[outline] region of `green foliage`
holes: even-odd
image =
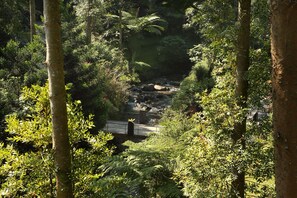
[[[51,117],[48,96],[48,88],[35,85],[30,88],[24,87],[21,98],[25,112],[23,116],[19,118],[15,113],[7,117],[7,127],[6,131],[10,134],[9,140],[10,142],[7,146],[1,145],[2,149],[0,154],[3,163],[0,168],[0,174],[4,179],[1,185],[1,195],[8,197],[21,196],[30,197],[34,196],[49,197],[54,196],[55,190],[55,180],[54,176],[55,172],[53,164],[53,157],[51,147],[52,142],[51,135]],[[92,116],[84,117],[81,107],[80,101],[71,102],[69,98],[67,105],[68,121],[72,160],[72,177],[76,196],[81,197],[87,194],[91,196],[94,192],[88,184],[97,179],[102,173],[97,171],[97,167],[101,165],[104,161],[105,157],[111,155],[111,151],[107,146],[107,141],[111,139],[111,135],[102,133],[94,136],[88,132],[94,127]],[[26,144],[32,147],[26,151],[19,152],[14,145],[18,143]],[[39,170],[42,166],[42,171]]]
[[[184,72],[189,69],[190,64],[186,51],[189,46],[193,43],[189,38],[188,32],[182,31],[182,24],[184,20],[184,14],[172,8],[164,7],[161,1],[111,1],[101,2],[101,6],[97,6],[99,1],[96,0],[91,7],[90,13],[92,17],[92,32],[95,37],[99,35],[121,49],[129,61],[130,71],[133,75],[135,71],[143,79],[154,78],[156,73],[163,75],[169,72],[174,73]],[[86,18],[87,2],[79,1],[75,8],[81,7],[75,10],[80,23],[86,24]],[[173,42],[174,46],[170,45],[170,39],[179,43]],[[162,43],[158,42],[163,38],[166,40]],[[172,61],[172,55],[177,58]],[[172,69],[173,66],[179,70]],[[170,24],[166,21],[170,19]],[[177,50],[172,51],[173,48]]]
[[[131,13],[123,11],[122,12],[122,18],[123,22],[128,30],[134,32],[134,33],[138,33],[142,31],[146,31],[150,33],[158,34],[160,35],[162,31],[164,31],[165,30],[164,25],[158,25],[161,23],[166,24],[166,21],[165,21],[155,14],[145,15],[147,16],[138,17],[137,14],[134,17]]]
[[[100,179],[98,184],[101,188],[101,197],[114,197],[118,196],[129,197],[180,197],[181,194],[176,184],[171,178],[171,173],[168,166],[169,166],[170,162],[166,155],[167,154],[166,150],[158,150],[154,144],[155,142],[147,142],[139,145],[131,142],[125,144],[131,147],[120,156],[112,158],[110,162],[106,164],[102,167],[104,171],[104,176]]]
[[[235,166],[246,173],[246,197],[274,197],[273,158],[273,150],[271,130],[272,130],[271,121],[269,114],[260,120],[256,121],[248,119],[247,126],[247,132],[244,137],[246,142],[246,147],[243,151],[239,143],[234,143],[231,138],[234,128],[234,123],[239,122],[252,110],[248,109],[241,109],[236,104],[234,93],[235,79],[233,46],[234,34],[236,31],[235,26],[225,25],[232,22],[228,17],[233,15],[225,15],[226,17],[219,19],[218,17],[226,11],[228,7],[218,9],[217,4],[224,4],[228,1],[211,1],[207,3],[196,4],[196,9],[190,9],[188,14],[190,18],[189,24],[194,25],[199,23],[199,32],[203,34],[205,41],[208,45],[201,45],[193,48],[191,52],[192,60],[200,65],[205,61],[212,69],[210,70],[215,83],[210,93],[198,91],[187,98],[190,98],[196,95],[199,103],[203,110],[200,114],[202,116],[197,121],[201,127],[198,137],[194,138],[191,145],[185,148],[184,156],[177,161],[178,166],[175,170],[176,180],[182,183],[184,195],[191,197],[229,197],[231,188],[230,185],[234,176],[232,173]],[[270,95],[269,82],[269,56],[266,41],[259,39],[267,27],[258,30],[253,28],[263,27],[256,24],[261,20],[258,14],[253,17],[252,31],[256,39],[255,45],[252,46],[257,48],[251,50],[251,65],[248,76],[250,85],[248,106],[252,109],[256,109],[263,111],[269,102]],[[254,11],[259,9],[259,5],[263,10],[263,1],[259,4],[254,4]],[[200,13],[205,9],[215,9],[210,15],[209,12]],[[205,72],[200,72],[203,79]],[[261,50],[255,46],[261,45]],[[266,15],[262,11],[262,16]]]
[[[126,99],[126,91],[129,82],[138,78],[129,74],[128,67],[128,63],[123,54],[123,52],[104,39],[104,35],[100,36],[97,33],[101,31],[95,32],[95,29],[92,29],[93,35],[93,39],[91,43],[86,43],[85,25],[85,21],[88,14],[85,12],[89,9],[86,1],[77,1],[74,7],[68,4],[64,5],[63,18],[64,40],[63,44],[65,55],[65,82],[72,85],[71,94],[74,99],[82,101],[83,111],[85,115],[94,114],[94,122],[97,130],[105,125],[106,119],[113,118],[117,115]],[[101,1],[92,1],[89,14],[94,20],[92,25],[96,25],[98,21],[102,19],[102,15],[106,14],[105,8],[97,7]],[[101,6],[108,6],[107,3]]]
[[[142,143],[125,143],[129,147],[122,155],[114,157],[109,163],[104,165],[103,168],[106,172],[98,184],[101,187],[102,193],[110,192],[103,196],[110,197],[120,195],[127,197],[179,197],[183,196],[190,197],[225,197],[230,195],[230,185],[233,176],[232,172],[234,167],[240,167],[246,171],[247,188],[246,193],[247,196],[266,197],[273,195],[273,154],[272,150],[271,121],[270,116],[260,122],[249,122],[248,132],[246,136],[247,142],[247,146],[246,150],[242,150],[239,144],[234,144],[230,136],[233,129],[234,121],[239,118],[232,114],[232,107],[234,112],[239,112],[233,108],[232,98],[224,91],[215,88],[210,94],[202,96],[202,105],[204,108],[203,114],[196,114],[190,118],[181,113],[168,110],[164,115],[161,122],[162,128],[159,134],[152,135]],[[223,99],[216,105],[214,104],[219,101],[212,98],[216,96]],[[231,84],[227,82],[225,86]],[[166,192],[164,195],[160,192]]]
[[[239,143],[234,143],[231,138],[234,128],[234,124],[243,120],[253,108],[264,109],[263,105],[269,104],[269,66],[267,45],[259,39],[260,32],[267,32],[262,29],[258,31],[259,35],[253,35],[258,38],[255,45],[262,45],[263,49],[256,48],[251,49],[251,66],[248,76],[250,83],[248,109],[242,109],[237,105],[234,92],[235,86],[235,72],[234,39],[236,34],[235,15],[236,6],[230,1],[206,1],[196,5],[188,10],[189,26],[196,28],[204,38],[203,42],[190,50],[190,56],[195,65],[189,75],[181,84],[181,91],[175,96],[173,108],[183,110],[193,104],[201,106],[200,112],[195,114],[191,117],[187,117],[182,113],[178,113],[171,110],[166,112],[163,116],[161,123],[163,127],[160,133],[151,136],[143,142],[137,144],[127,143],[129,147],[123,154],[114,158],[103,168],[106,172],[98,184],[104,192],[111,192],[103,196],[146,197],[179,197],[183,196],[192,197],[227,197],[231,195],[231,183],[234,179],[234,166],[246,172],[246,197],[273,197],[274,192],[272,137],[271,132],[271,118],[269,112],[262,120],[254,121],[248,118],[247,125],[247,132],[244,137],[246,142],[246,147],[244,151]],[[172,184],[170,188],[174,190],[175,194],[163,194],[159,192],[167,192],[167,184]],[[255,27],[262,20],[254,18]],[[160,171],[165,178],[159,176]],[[158,185],[154,182],[157,177]],[[258,6],[263,6],[262,2]]]
[[[254,2],[252,12],[253,15],[251,25],[251,34],[252,40],[250,53],[250,57],[251,65],[249,69],[249,74],[248,78],[250,82],[249,95],[249,104],[252,104],[259,109],[263,110],[263,106],[271,105],[271,69],[270,46],[270,24],[269,16],[270,18],[270,13],[268,9],[267,1],[262,0],[260,1]]]
[[[169,73],[176,70],[178,71],[182,71],[186,68],[184,68],[184,64],[188,62],[188,59],[187,50],[189,47],[187,42],[181,36],[177,35],[171,35],[169,36],[163,37],[160,41],[160,43],[157,49],[159,54],[158,58],[161,65],[162,65],[162,69],[164,73]]]
[[[12,78],[6,79],[6,80],[2,78],[0,81],[1,86],[0,87],[0,106],[1,106],[0,110],[1,128],[1,132],[5,125],[4,122],[5,115],[9,114],[10,113],[14,110],[17,109],[18,106],[19,78],[15,77],[10,77]]]
[[[195,119],[190,119],[183,114],[168,110],[163,118],[161,122],[162,127],[160,133],[161,134],[153,134],[141,143],[126,142],[125,145],[129,147],[128,149],[118,156],[115,156],[111,158],[109,163],[105,164],[102,167],[104,174],[98,183],[102,197],[114,197],[118,196],[129,197],[182,197],[181,186],[174,180],[173,173],[176,167],[176,159],[183,154],[185,147],[189,144],[196,133],[196,131],[192,130],[196,124]]]
[[[162,126],[160,134],[168,138],[173,138],[174,140],[178,140],[185,132],[189,131],[194,128],[195,128],[195,120],[196,119],[185,116],[184,113],[178,111],[174,111],[170,109],[169,109],[164,112],[164,113],[161,120],[160,121],[161,126]]]
[[[40,37],[36,36],[33,42],[22,45],[19,41],[11,40],[7,42],[6,46],[0,48],[0,106],[1,104],[0,113],[0,125],[1,140],[2,138],[2,132],[5,130],[1,130],[5,127],[4,119],[5,115],[14,112],[18,110],[20,105],[19,103],[19,99],[22,87],[26,85],[29,86],[36,83],[42,85],[47,77],[46,70],[43,64],[45,57],[44,44]]]
[[[172,177],[176,183],[182,186],[183,195],[189,197],[226,197],[230,196],[230,185],[233,176],[232,172],[234,167],[240,167],[246,171],[247,188],[246,193],[247,196],[263,197],[273,197],[273,151],[271,129],[271,118],[267,117],[259,122],[248,121],[248,131],[245,137],[247,142],[247,146],[246,150],[242,150],[240,144],[234,144],[230,136],[232,133],[235,120],[242,118],[239,110],[235,108],[235,101],[226,90],[223,86],[229,86],[231,83],[226,80],[219,84],[221,89],[215,87],[210,94],[201,95],[201,104],[203,108],[203,112],[194,116],[190,119],[182,114],[171,111],[164,114],[162,125],[164,127],[159,135],[151,137],[158,140],[155,144],[160,149],[166,149],[166,155],[171,159],[170,164],[174,164],[173,169],[169,169],[174,172]]]
[[[201,134],[193,139],[192,145],[185,149],[185,154],[182,159],[178,161],[178,167],[175,171],[175,175],[177,179],[183,186],[183,191],[186,196],[191,197],[228,197],[230,189],[230,185],[231,177],[227,173],[231,172],[232,162],[230,154],[231,153],[225,152],[229,150],[224,149],[220,149],[216,146],[211,141],[204,137],[204,134]]]
[[[142,40],[144,37],[144,32],[147,32],[152,34],[161,35],[161,34],[165,29],[166,21],[165,21],[158,16],[154,14],[151,14],[139,17],[137,13],[136,16],[134,16],[127,12],[123,12],[122,22],[119,22],[129,31],[123,34],[127,37],[124,42],[127,49],[127,55],[130,56],[129,67],[130,65],[130,71],[133,75],[136,71],[141,72],[143,68],[140,66],[145,66],[143,65],[149,66],[149,64],[139,64],[139,63],[144,61],[136,61],[136,58],[138,51],[141,51],[141,47],[139,44],[139,40]]]
[[[191,197],[228,197],[231,189],[230,184],[233,176],[232,171],[234,167],[239,167],[246,172],[246,197],[273,197],[274,186],[273,181],[273,153],[272,138],[270,129],[271,125],[271,120],[263,121],[260,127],[253,123],[250,124],[254,130],[249,130],[246,136],[247,144],[246,150],[242,150],[239,145],[234,145],[231,139],[221,133],[225,131],[216,131],[217,126],[213,126],[212,121],[205,117],[199,121],[202,125],[197,136],[193,138],[189,146],[185,148],[184,155],[178,159],[175,174],[176,180],[182,183],[184,195]]]
[[[268,116],[261,119],[261,121],[251,122],[247,125],[248,130],[247,139],[247,152],[249,155],[247,159],[247,167],[246,171],[247,177],[247,191],[251,194],[256,195],[259,197],[275,197],[275,193],[274,191],[275,187],[274,178],[274,155],[272,129],[272,116],[270,113]]]
[[[185,24],[185,28],[194,28],[203,38],[202,42],[191,49],[189,51],[190,60],[195,63],[189,75],[185,78],[181,84],[180,90],[174,98],[173,103],[173,108],[178,109],[186,110],[191,113],[203,110],[202,109],[200,104],[201,94],[205,90],[208,94],[211,90],[215,83],[219,84],[225,80],[231,80],[234,73],[228,73],[229,77],[225,78],[220,76],[225,75],[227,70],[232,70],[232,65],[234,65],[234,45],[235,31],[234,20],[235,20],[233,2],[227,1],[215,1],[196,3],[186,11],[187,19],[187,24]],[[228,88],[232,90],[232,86]],[[219,87],[221,90],[223,87]]]
[[[198,34],[202,35],[203,39],[207,42],[207,41],[211,41],[211,45],[215,45],[214,41],[219,41],[222,39],[227,39],[228,41],[232,41],[236,38],[234,30],[234,24],[237,18],[236,17],[237,11],[237,7],[236,3],[232,0],[211,0],[209,1],[197,2],[187,9],[186,12],[188,19],[187,23],[185,25],[186,28],[190,27],[195,29]],[[221,45],[222,48],[225,45]]]
[[[234,123],[241,121],[248,113],[250,109],[241,109],[237,106],[234,93],[235,78],[233,44],[236,28],[226,24],[233,22],[229,18],[234,16],[231,11],[233,6],[217,9],[219,4],[224,4],[228,1],[211,1],[206,3],[196,4],[196,8],[188,11],[191,27],[199,22],[199,31],[205,39],[204,43],[193,48],[190,52],[191,58],[195,63],[191,73],[182,83],[180,92],[176,95],[173,107],[184,109],[183,105],[196,103],[201,106],[203,111],[196,116],[196,125],[188,128],[188,132],[182,132],[183,120],[177,117],[168,122],[169,129],[165,127],[165,134],[176,134],[175,138],[179,139],[174,146],[182,149],[178,152],[174,149],[168,151],[168,155],[175,152],[179,153],[175,160],[176,165],[173,170],[175,181],[181,185],[185,196],[194,197],[229,197],[231,188],[230,184],[234,177],[232,173],[235,166],[246,172],[246,195],[257,197],[273,197],[273,157],[271,129],[271,118],[267,116],[257,121],[248,120],[248,130],[244,137],[246,141],[246,148],[244,151],[238,143],[234,144],[231,137],[234,129]],[[263,50],[256,49],[251,51],[251,67],[248,77],[251,85],[249,107],[263,109],[263,105],[269,104],[269,70],[268,51],[265,47]],[[187,144],[183,143],[182,139],[188,139]],[[230,13],[224,17],[220,16],[226,12]],[[262,40],[261,45],[267,46]],[[212,10],[211,14],[205,10]],[[166,113],[164,117],[171,117]],[[260,21],[255,18],[255,22]],[[262,28],[260,32],[265,32]],[[204,81],[201,86],[200,81]]]
[[[185,195],[191,197],[219,197],[228,196],[230,192],[230,184],[232,177],[232,168],[234,165],[237,150],[233,148],[230,136],[232,132],[235,118],[237,119],[234,114],[236,105],[234,98],[230,93],[230,88],[226,90],[226,86],[232,85],[228,81],[233,80],[232,76],[224,75],[224,80],[221,79],[216,85],[221,87],[217,88],[215,86],[209,94],[206,93],[196,92],[201,97],[199,101],[203,109],[202,113],[198,114],[197,120],[199,128],[197,130],[197,136],[192,139],[190,145],[185,148],[183,156],[178,161],[178,166],[175,171],[175,175],[178,181],[182,183]]]
[[[103,127],[108,116],[113,116],[119,111],[126,98],[126,90],[128,87],[128,82],[132,79],[128,73],[128,65],[121,52],[117,49],[112,47],[105,40],[99,40],[89,45],[76,46],[75,48],[71,44],[70,46],[66,45],[67,52],[66,57],[67,60],[65,66],[66,73],[65,77],[66,83],[70,83],[72,87],[71,92],[72,97],[76,100],[81,100],[85,115],[90,114],[94,114],[94,121],[97,128]]]
[[[68,102],[69,129],[73,161],[73,182],[76,197],[229,197],[234,167],[246,172],[246,197],[274,197],[273,156],[271,111],[269,24],[269,13],[266,0],[252,1],[250,67],[247,77],[249,81],[249,91],[248,108],[244,109],[239,108],[234,98],[235,76],[235,59],[237,24],[237,3],[233,0],[183,1],[109,1],[93,0],[90,7],[88,1],[74,0],[63,4],[63,35],[65,56],[66,80],[72,87],[71,92],[74,99],[83,101]],[[0,165],[1,195],[9,197],[53,197],[55,193],[55,183],[51,144],[51,123],[46,89],[36,86],[25,88],[22,94],[20,90],[24,85],[43,84],[45,77],[42,63],[44,59],[44,45],[41,38],[36,38],[33,43],[27,44],[17,41],[6,42],[11,38],[21,38],[24,31],[19,31],[22,24],[18,21],[23,11],[23,1],[19,4],[5,0],[0,10],[1,39],[0,64],[0,107],[1,118],[21,106],[21,111],[7,117],[9,143],[0,145]],[[89,131],[94,129],[93,118],[97,127],[103,126],[107,115],[116,114],[126,97],[127,82],[135,81],[137,77],[129,75],[129,65],[144,76],[155,76],[165,70],[183,71],[188,62],[188,57],[194,64],[191,71],[181,84],[180,90],[174,98],[173,109],[165,112],[161,121],[162,128],[159,134],[152,135],[140,143],[127,142],[128,149],[118,156],[113,156],[106,160],[105,156],[110,156],[111,150],[107,148],[106,143],[111,137],[102,133],[90,136]],[[234,129],[234,124],[241,121],[252,112],[256,110],[265,114],[260,120],[247,119],[246,147],[244,151],[239,144],[233,142],[231,136]],[[93,38],[91,43],[86,46],[86,22],[90,15],[92,19],[91,30]],[[186,31],[196,31],[199,43],[189,50],[189,44],[194,40]],[[168,7],[169,4],[178,9],[190,6],[186,11],[186,30],[182,30],[185,14]],[[123,46],[118,50],[120,30],[123,30]],[[158,34],[164,30],[164,36]],[[90,112],[95,115],[87,117]],[[149,71],[156,72],[149,75]],[[44,171],[39,171],[42,166]]]
[[[178,109],[187,111],[191,113],[195,113],[196,111],[200,111],[202,110],[199,104],[200,98],[200,94],[205,91],[210,92],[213,86],[214,86],[214,82],[210,74],[211,74],[213,68],[213,64],[210,58],[208,57],[209,53],[207,53],[206,49],[199,45],[190,50],[191,59],[195,64],[192,69],[189,75],[185,78],[183,80],[180,85],[180,91],[175,95],[173,99],[172,104],[173,109]]]
[[[3,0],[1,1],[0,14],[0,39],[1,37],[0,47],[2,47],[11,39],[22,38],[23,40],[25,35],[26,36],[24,29],[25,25],[24,26],[24,21],[28,20],[28,18],[23,16],[25,15],[26,9],[27,1],[22,0],[16,1],[7,0]],[[27,28],[29,26],[29,22],[28,24]]]
[[[28,86],[32,84],[37,83],[41,84],[41,82],[45,82],[46,77],[46,73],[45,68],[43,64],[45,57],[45,50],[43,42],[39,36],[35,36],[34,41],[27,44],[23,46],[18,41],[10,40],[5,47],[0,49],[0,55],[1,53],[0,59],[1,79],[7,79],[10,77],[16,77],[20,78],[20,86],[26,85]]]

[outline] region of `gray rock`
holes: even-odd
[[[146,84],[148,85],[143,85],[142,89],[140,90],[145,91],[155,91],[154,84]]]
[[[130,91],[135,92],[136,92],[140,93],[141,91],[142,90],[138,87],[134,86],[130,88]]]

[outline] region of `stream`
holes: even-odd
[[[170,107],[172,99],[174,95],[179,89],[180,81],[172,80],[165,78],[157,78],[159,79],[152,80],[148,82],[137,85],[132,86],[129,90],[129,98],[127,103],[124,109],[123,115],[123,120],[133,119],[136,123],[152,125],[156,125],[162,114],[166,108]]]

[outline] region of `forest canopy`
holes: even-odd
[[[42,1],[28,0],[2,0],[0,10],[0,190],[1,197],[161,197],[295,197],[297,155],[291,150],[296,147],[296,89],[295,84],[296,69],[297,27],[293,18],[297,18],[297,3],[293,1],[267,0],[186,0],[46,0]],[[137,125],[141,117],[155,111],[151,127],[158,127],[159,131],[143,137],[114,134],[106,128],[108,121],[115,120]],[[142,107],[135,117],[126,110],[132,107]],[[56,112],[62,109],[64,117],[56,117]],[[59,147],[59,138],[66,142],[63,147]],[[174,92],[169,94],[169,86],[174,86]],[[159,101],[163,98],[167,101],[166,106]]]

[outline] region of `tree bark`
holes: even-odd
[[[119,49],[122,50],[123,46],[123,27],[121,26],[123,26],[122,22],[123,24],[122,17],[122,10],[120,10],[119,13],[119,27],[120,25],[119,30]]]
[[[36,19],[36,11],[35,0],[29,0],[30,2],[30,6],[29,4],[30,10],[30,38],[31,42],[33,41],[33,37],[36,33],[35,27]]]
[[[68,133],[66,103],[66,96],[63,64],[64,66],[61,38],[60,0],[44,0],[45,29],[47,50],[46,61],[48,69],[49,83],[49,96],[51,108],[53,131],[52,130],[53,151],[55,166],[56,176],[57,198],[69,198],[73,197],[71,177],[71,166],[70,149]]]
[[[246,109],[247,105],[248,91],[248,81],[247,76],[249,65],[249,58],[250,36],[250,20],[251,0],[239,0],[238,5],[238,16],[239,26],[237,42],[236,68],[236,79],[235,96],[238,104],[242,109]],[[235,178],[232,182],[232,187],[231,191],[232,197],[244,197],[245,183],[245,170],[240,169],[239,167],[234,167],[234,174]],[[234,131],[232,135],[232,139],[235,145],[239,140],[243,150],[245,147],[245,140],[244,136],[246,132],[246,116],[244,116],[242,121],[236,122],[234,127]]]
[[[297,193],[297,109],[297,80],[296,82],[297,73],[297,2],[289,0],[270,0],[272,14],[271,23],[271,49],[273,68],[272,76],[273,102],[273,116],[274,136],[275,158],[275,168],[276,190],[277,197],[281,198],[296,197]]]
[[[93,4],[92,0],[88,0],[87,16],[86,25],[86,40],[87,44],[90,44],[91,43],[92,35],[92,14],[91,16],[92,2]]]

